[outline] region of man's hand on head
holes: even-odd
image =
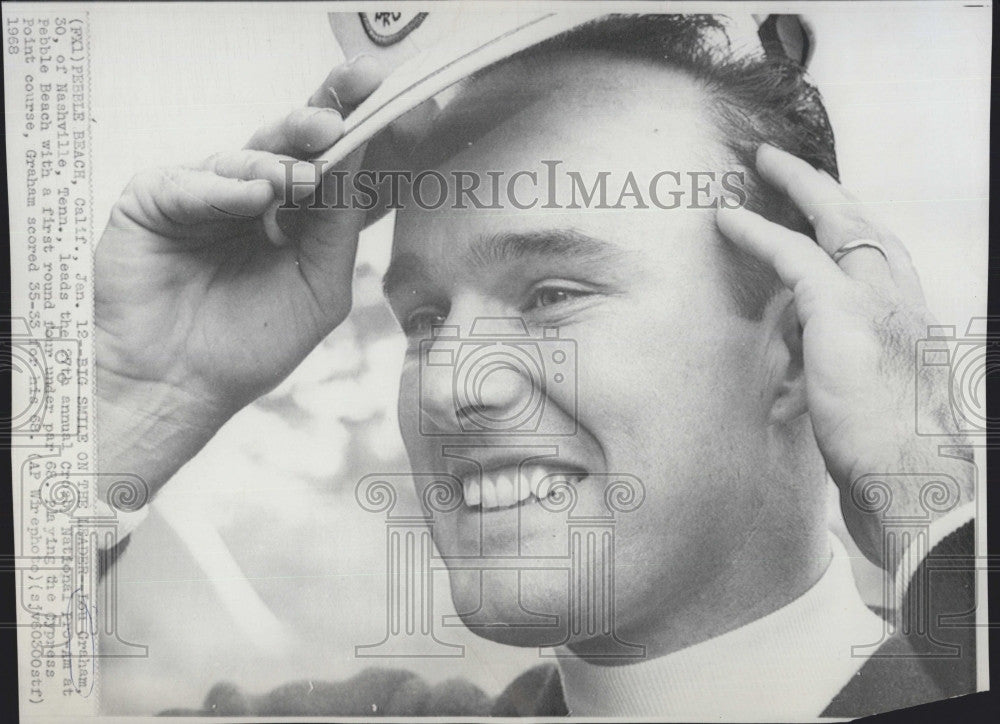
[[[374,59],[364,56],[332,72],[305,107],[258,131],[243,150],[217,154],[197,164],[158,169],[137,175],[117,202],[96,251],[96,344],[99,452],[103,471],[139,473],[154,491],[201,448],[233,413],[278,384],[349,313],[355,251],[366,212],[359,210],[309,209],[307,198],[297,209],[271,213],[278,202],[290,198],[289,175],[297,186],[316,177],[316,168],[307,161],[333,145],[343,135],[343,117],[380,85],[383,74]],[[359,165],[363,147],[344,161],[348,172]]]
[[[927,516],[920,489],[934,476],[948,477],[957,484],[955,505],[973,500],[975,474],[966,440],[953,419],[949,389],[934,389],[931,395],[917,395],[917,342],[927,337],[929,325],[934,324],[909,255],[901,241],[867,217],[863,205],[831,177],[790,154],[765,144],[757,152],[757,171],[771,185],[787,194],[813,225],[818,243],[746,209],[719,210],[718,227],[733,243],[770,265],[794,295],[795,310],[801,328],[806,400],[816,440],[829,471],[840,490],[846,523],[863,552],[883,564],[882,517],[857,505],[855,485],[867,476],[883,476],[893,484],[893,514]],[[966,456],[949,457],[938,454],[940,445],[957,446]],[[935,436],[917,435],[918,431],[935,430]]]

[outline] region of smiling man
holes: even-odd
[[[821,100],[795,61],[773,55],[742,59],[719,53],[720,22],[707,16],[628,16],[599,19],[530,48],[469,77],[420,138],[400,131],[390,154],[416,171],[436,170],[444,178],[512,176],[555,159],[588,180],[606,176],[610,189],[671,172],[705,172],[704,195],[676,207],[606,204],[581,209],[573,185],[543,188],[537,204],[428,208],[409,195],[399,205],[386,296],[410,344],[400,386],[399,424],[414,473],[445,474],[461,504],[435,514],[434,541],[449,570],[455,608],[477,634],[510,645],[556,647],[560,665],[528,671],[489,708],[495,714],[726,717],[856,716],[975,690],[972,629],[889,627],[857,594],[846,553],[828,531],[826,473],[840,488],[846,520],[860,547],[904,587],[914,573],[883,540],[881,509],[865,484],[872,476],[900,481],[890,493],[904,514],[924,516],[930,548],[958,556],[971,556],[974,469],[966,457],[945,458],[914,432],[914,411],[956,446],[965,444],[949,414],[948,390],[915,402],[913,351],[931,319],[902,244],[868,220],[838,184],[832,133]],[[348,313],[355,246],[368,209],[305,208],[279,216],[280,234],[258,222],[286,185],[286,163],[332,145],[343,132],[342,117],[378,85],[382,71],[370,57],[336,70],[311,102],[338,110],[304,110],[257,134],[247,151],[215,156],[198,169],[172,169],[138,177],[119,202],[97,253],[97,325],[102,466],[138,472],[155,487],[163,484],[236,411],[277,384]],[[643,502],[616,522],[612,638],[566,623],[609,603],[568,597],[566,579],[527,565],[484,572],[468,561],[529,559],[566,554],[566,519],[555,514],[553,499],[570,494],[582,510],[603,506],[609,479],[640,480]],[[483,336],[561,352],[542,359],[537,376],[512,363],[499,365],[464,397],[458,365],[462,345]],[[229,710],[214,693],[206,709],[226,713],[367,713],[369,704],[344,690],[321,711],[226,692]],[[901,603],[904,617],[968,611],[972,588],[964,584],[934,593],[932,612],[919,586]],[[703,203],[726,193],[715,181],[729,172],[747,180],[746,209]],[[941,482],[945,502],[929,510],[917,477],[929,473]],[[395,713],[439,713],[424,698]],[[527,615],[556,617],[556,627],[523,625]],[[366,163],[358,151],[342,167],[349,177]]]
[[[425,211],[406,203],[397,218],[393,263],[420,270],[406,275],[390,267],[388,300],[413,343],[430,336],[433,324],[454,325],[466,336],[480,317],[523,318],[529,330],[554,329],[577,345],[576,387],[548,386],[547,406],[531,439],[463,432],[450,368],[419,381],[420,357],[412,353],[402,375],[400,426],[414,470],[461,470],[441,455],[446,445],[491,444],[506,451],[486,466],[491,479],[516,478],[520,442],[558,447],[558,455],[540,462],[552,471],[635,475],[647,489],[644,504],[617,524],[617,558],[630,564],[616,570],[618,633],[658,656],[745,623],[797,596],[819,578],[828,561],[824,469],[796,395],[804,395],[786,340],[794,338],[798,321],[775,303],[766,315],[736,300],[732,287],[740,282],[731,251],[716,228],[714,209],[589,210],[568,214],[570,188],[562,186],[553,205],[528,212]],[[723,170],[738,164],[717,137],[704,90],[690,76],[649,61],[616,57],[607,51],[575,52],[556,50],[513,61],[475,81],[519,111],[439,167],[443,174],[536,168],[540,159],[557,158],[587,178],[611,167],[648,179],[664,168]],[[563,538],[549,529],[565,525],[557,516],[538,505],[484,514],[481,528],[488,554],[552,554]],[[478,404],[500,418],[524,406],[532,391],[532,380],[513,371],[483,380]],[[479,522],[472,508],[451,525],[435,523],[436,542],[443,555],[470,554],[479,543]],[[565,584],[557,576],[523,573],[522,605],[529,610],[554,611]],[[461,572],[451,578],[458,611],[478,609],[479,575]],[[539,638],[537,630],[500,628],[483,634],[500,639]],[[448,112],[467,119],[486,98],[455,101]],[[606,490],[587,478],[573,483],[579,496],[601,498]],[[417,421],[422,414],[451,439],[422,433]],[[575,413],[577,433],[559,437],[564,417]],[[519,90],[530,63],[538,64],[529,89]],[[497,585],[510,584],[514,574],[494,577]],[[483,592],[484,602],[511,599]]]

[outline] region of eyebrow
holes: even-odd
[[[462,264],[473,269],[480,270],[511,264],[528,259],[567,259],[587,263],[605,262],[623,255],[624,251],[616,245],[594,238],[570,228],[522,233],[503,233],[484,237],[465,250],[460,257]],[[426,263],[414,253],[404,253],[393,259],[382,281],[383,293],[388,297],[415,278],[430,278]]]

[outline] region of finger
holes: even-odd
[[[848,195],[832,177],[815,169],[802,159],[767,144],[762,144],[757,151],[757,168],[766,181],[789,196],[814,227],[819,245],[829,254],[833,255],[846,244],[862,239],[872,240],[886,249],[886,257],[873,248],[860,248],[844,256],[838,264],[850,277],[878,285],[884,285],[892,282],[890,251],[886,243],[889,236],[867,218],[860,203]]]
[[[762,261],[774,270],[784,285],[795,293],[797,298],[803,296],[815,299],[837,293],[843,289],[848,280],[831,258],[808,237],[767,220],[758,214],[742,208],[732,209],[720,208],[716,217],[719,230],[737,246]],[[800,308],[800,314],[807,314],[812,310]]]
[[[881,287],[891,286],[895,284],[888,262],[888,250],[882,242],[869,236],[856,238],[851,241],[870,242],[876,242],[886,253],[870,246],[858,245],[839,255],[836,263],[851,278]]]
[[[924,302],[924,296],[918,273],[913,264],[911,255],[903,242],[893,234],[882,231],[880,238],[880,242],[887,252],[890,272],[896,283],[905,296],[914,302]],[[859,198],[823,169],[819,172],[836,185],[844,196],[860,208],[863,203]]]
[[[380,63],[371,55],[360,55],[347,64],[333,69],[321,85],[308,101],[309,106],[336,108],[345,117],[362,102],[380,85],[386,74]]]
[[[289,212],[283,216],[289,220],[279,227],[275,218],[275,229],[267,232],[272,242],[280,246],[282,239],[294,239],[297,245],[298,273],[307,283],[316,302],[324,309],[336,305],[352,282],[358,239],[367,214],[366,210],[357,208],[339,209],[306,209],[299,212]],[[343,164],[349,174],[360,167],[366,149],[362,146],[346,157]],[[264,215],[265,220],[271,216],[269,212]],[[277,240],[271,233],[278,234]]]
[[[804,214],[816,230],[820,246],[831,255],[843,244],[858,238],[866,238],[873,235],[867,233],[849,238],[841,238],[847,215],[856,210],[856,205],[844,195],[838,185],[829,177],[822,174],[805,161],[793,155],[767,144],[761,144],[756,155],[757,170],[769,184],[786,194]]]
[[[282,194],[287,189],[315,186],[320,177],[320,169],[314,164],[308,161],[301,161],[289,156],[254,150],[242,150],[213,155],[197,166],[199,170],[207,171],[228,178],[244,180],[265,180],[270,182],[276,194]],[[291,198],[290,194],[281,198]]]
[[[384,73],[376,60],[370,56],[360,56],[351,63],[334,69],[310,98],[306,107],[295,110],[287,116],[257,131],[246,145],[246,148],[299,157],[315,155],[330,147],[343,134],[343,118],[371,93],[382,81]]]
[[[842,194],[849,200],[857,204],[861,204],[862,203],[860,199],[848,189],[837,179],[827,171],[824,169],[817,169],[819,173],[826,177],[831,182],[836,185]]]
[[[137,175],[125,195],[135,200],[137,208],[130,210],[132,215],[141,214],[143,223],[152,228],[167,232],[174,230],[178,227],[213,222],[249,221],[263,213],[274,199],[274,192],[270,183],[263,180],[246,181],[222,177],[211,172],[177,167],[154,170]]]
[[[303,202],[296,204],[296,208],[272,207],[263,216],[267,237],[277,246],[284,246],[296,241],[304,251],[308,249],[311,257],[324,260],[323,247],[333,239],[358,233],[363,226],[367,211],[362,208],[354,208],[349,204],[345,204],[348,208],[335,208],[324,203],[314,207]],[[353,198],[357,192],[353,182],[354,175],[360,167],[367,147],[362,146],[344,159],[338,166],[338,170],[344,172],[344,187],[339,193],[341,199]]]
[[[885,256],[870,248],[862,248],[852,252],[856,259],[845,258],[840,265],[847,273],[856,278],[867,270],[877,269],[881,273],[883,265],[877,261],[886,262],[892,272],[897,258],[908,257],[908,253],[895,236],[881,229],[877,225],[858,219],[865,219],[868,215],[860,198],[851,192],[825,170],[819,168],[820,175],[844,197],[846,208],[850,208],[848,216],[855,215],[854,233],[859,235],[843,243],[849,244],[853,241],[866,239],[874,241],[886,251]],[[864,258],[873,253],[882,258],[879,260],[874,257]],[[843,244],[836,248],[841,249]]]
[[[924,301],[924,296],[918,273],[913,265],[912,258],[905,244],[894,234],[881,230],[879,238],[879,242],[886,251],[888,258],[888,265],[892,278],[905,297],[916,303]],[[860,199],[824,171],[821,172],[837,185],[843,194],[861,209],[863,203]]]
[[[380,85],[385,76],[385,72],[381,65],[373,56],[361,55],[345,65],[334,69],[309,100],[308,106],[335,108],[341,117],[348,115]],[[268,239],[277,246],[287,246],[298,236],[285,230],[279,220],[278,208],[271,208],[264,214],[264,227]],[[288,186],[288,193],[283,197],[297,204],[307,201],[314,193],[320,182],[320,176],[314,176],[315,180],[311,189],[297,183]],[[344,129],[341,127],[338,138]],[[334,145],[330,143],[326,148]]]
[[[333,145],[343,133],[343,119],[338,111],[332,108],[303,107],[296,110],[281,119],[258,130],[246,145],[246,149],[262,151],[299,158],[307,158],[318,154]]]

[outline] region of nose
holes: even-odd
[[[524,355],[518,346],[509,342],[523,337],[524,324],[518,317],[490,318],[484,327],[483,318],[464,320],[462,324],[452,324],[453,318],[449,317],[448,324],[437,332],[433,339],[425,341],[420,362],[419,402],[423,425],[439,434],[462,433],[500,433],[515,430],[541,405],[541,391],[537,371],[533,369],[532,360]]]

